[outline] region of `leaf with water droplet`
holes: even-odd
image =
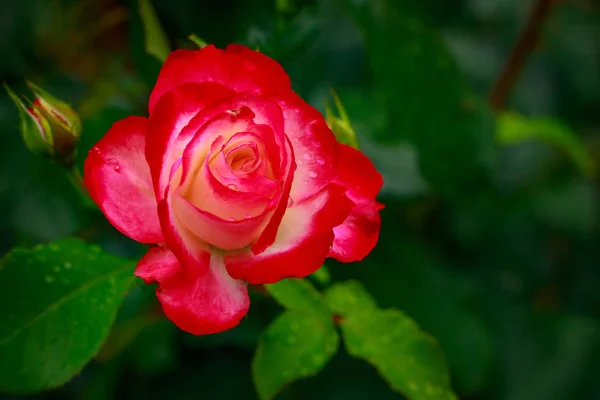
[[[340,323],[346,349],[350,355],[365,360],[374,366],[393,389],[403,394],[411,400],[457,400],[451,388],[448,368],[442,352],[437,342],[430,336],[420,330],[413,320],[400,311],[391,309],[384,310],[378,309],[361,309],[341,318]]]
[[[325,323],[330,323],[333,317],[332,313],[323,297],[307,279],[301,279],[289,278],[274,284],[270,284],[264,285],[265,289],[271,294],[276,301],[289,310],[295,310],[314,315]]]
[[[81,369],[99,350],[108,333],[122,299],[132,280],[135,262],[103,253],[95,246],[91,246],[78,239],[62,239],[47,245],[39,245],[32,249],[14,249],[2,261],[0,272],[0,314],[2,318],[0,331],[0,392],[19,393],[32,393],[62,385]]]
[[[264,400],[273,398],[282,390],[284,386],[296,380],[316,375],[326,364],[336,352],[339,345],[339,338],[333,324],[326,324],[318,319],[299,311],[286,311],[267,327],[260,339],[252,364],[252,371],[255,384],[260,398]]]
[[[335,284],[325,291],[325,298],[330,308],[336,313],[342,315],[351,314],[359,311],[376,309],[377,307],[375,301],[359,281],[354,280],[350,280],[345,282]]]

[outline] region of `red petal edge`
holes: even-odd
[[[122,233],[139,242],[146,243],[159,243],[164,241],[159,222],[157,211],[157,204],[152,185],[150,171],[144,155],[145,137],[148,120],[142,117],[132,116],[115,123],[90,152],[84,164],[84,183],[93,199],[103,212],[112,225]]]
[[[163,96],[150,116],[149,121],[145,152],[152,176],[156,196],[159,202],[163,199],[165,189],[168,183],[172,166],[181,155],[185,147],[193,137],[199,127],[185,129],[192,120],[198,113],[217,101],[225,99],[234,93],[219,84],[207,82],[202,84],[190,83],[179,85]]]
[[[378,239],[381,223],[379,211],[383,206],[376,202],[376,197],[383,184],[383,178],[368,158],[361,152],[347,145],[339,144],[338,174],[335,181],[347,187],[347,195],[354,203],[352,210],[344,223],[334,228],[335,237],[330,255],[340,261],[346,262],[361,261],[375,246]]]
[[[230,329],[238,325],[249,309],[249,298],[245,282],[232,279],[226,272],[222,258],[218,255],[206,253],[202,260],[205,264],[202,269],[191,266],[185,268],[181,267],[175,256],[166,247],[154,247],[139,261],[135,274],[147,283],[158,282],[157,296],[167,317],[181,329],[195,335],[201,335],[217,333]]]
[[[248,91],[263,94],[285,93],[291,90],[291,84],[288,76],[278,62],[263,54],[239,45],[230,45],[225,50],[219,49],[212,45],[208,45],[202,49],[196,50],[176,50],[168,56],[161,70],[155,86],[151,94],[149,104],[149,110],[151,114],[160,97],[178,85],[188,82],[215,82],[237,92]]]
[[[289,208],[284,215],[276,235],[275,242],[261,254],[255,255],[249,250],[225,257],[225,264],[230,275],[237,279],[242,279],[252,284],[274,283],[286,278],[293,277],[302,278],[316,271],[323,263],[331,247],[334,236],[332,229],[346,218],[353,204],[344,194],[346,189],[342,186],[332,182],[319,192],[309,197]]]

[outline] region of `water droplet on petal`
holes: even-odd
[[[90,151],[90,152],[94,152],[95,153],[100,154],[100,149],[97,147],[93,147]]]
[[[319,156],[318,155],[315,159],[316,163],[320,165],[324,165],[325,163],[325,159],[323,157]]]
[[[253,218],[253,216],[249,214],[247,215],[245,215],[246,220],[247,219],[249,219]]]
[[[228,221],[235,221],[235,218],[233,217],[228,217]]]
[[[310,170],[309,175],[311,178],[316,178],[318,175],[316,171],[311,171]]]
[[[229,184],[228,186],[227,184],[227,188],[229,188],[231,190],[237,191],[238,189],[238,187],[237,186],[233,184]]]
[[[110,166],[117,172],[119,172],[121,168],[117,159],[113,158],[108,158],[106,161],[106,163]]]
[[[288,198],[287,207],[289,208],[293,206],[294,204],[294,202],[291,196],[289,197]]]

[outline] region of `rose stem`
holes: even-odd
[[[529,15],[527,22],[509,56],[498,79],[495,84],[489,98],[489,102],[495,111],[500,111],[505,107],[507,99],[512,88],[515,84],[525,64],[528,57],[538,43],[541,31],[548,17],[553,6],[563,0],[537,0],[533,6]]]

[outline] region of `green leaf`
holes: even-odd
[[[309,276],[320,285],[325,286],[329,285],[331,281],[331,275],[328,269],[325,265],[322,265],[319,269]]]
[[[264,332],[259,342],[252,365],[253,378],[260,398],[264,400],[273,398],[286,385],[296,380],[316,375],[327,363],[336,352],[339,344],[339,338],[333,324],[325,324],[317,318],[295,311],[287,311],[278,317]]]
[[[159,61],[164,62],[171,50],[168,40],[160,24],[160,22],[151,4],[150,0],[139,0],[138,6],[144,29],[145,39],[145,48],[147,53],[157,58]]]
[[[451,389],[448,369],[442,353],[436,341],[430,336],[420,331],[414,321],[398,310],[389,309],[387,310],[366,310],[343,318],[340,322],[345,344],[349,354],[355,357],[363,359],[375,366],[381,375],[393,389],[401,393],[412,400],[434,400],[457,399]]]
[[[15,249],[4,258],[0,267],[0,356],[0,391],[19,393],[31,393],[60,386],[81,370],[86,363],[98,352],[107,336],[123,297],[133,278],[134,262],[103,253],[99,247],[89,245],[77,239],[70,238],[59,240],[47,245],[39,245],[32,249]]]
[[[325,291],[325,298],[330,308],[336,313],[343,315],[356,313],[362,311],[366,311],[376,309],[377,306],[374,299],[369,295],[360,282],[353,280],[352,280],[341,283],[337,283]]]
[[[274,284],[265,285],[265,289],[272,295],[274,299],[287,309],[311,314],[326,322],[332,320],[332,314],[323,297],[314,287],[310,282],[304,279],[291,279],[286,279]]]
[[[589,176],[593,174],[595,169],[595,165],[593,160],[584,146],[575,133],[567,126],[554,118],[542,117],[528,118],[512,112],[508,112],[500,115],[497,122],[496,139],[498,143],[505,145],[512,145],[531,140],[539,140],[553,146],[566,153],[577,166],[584,174]]]

